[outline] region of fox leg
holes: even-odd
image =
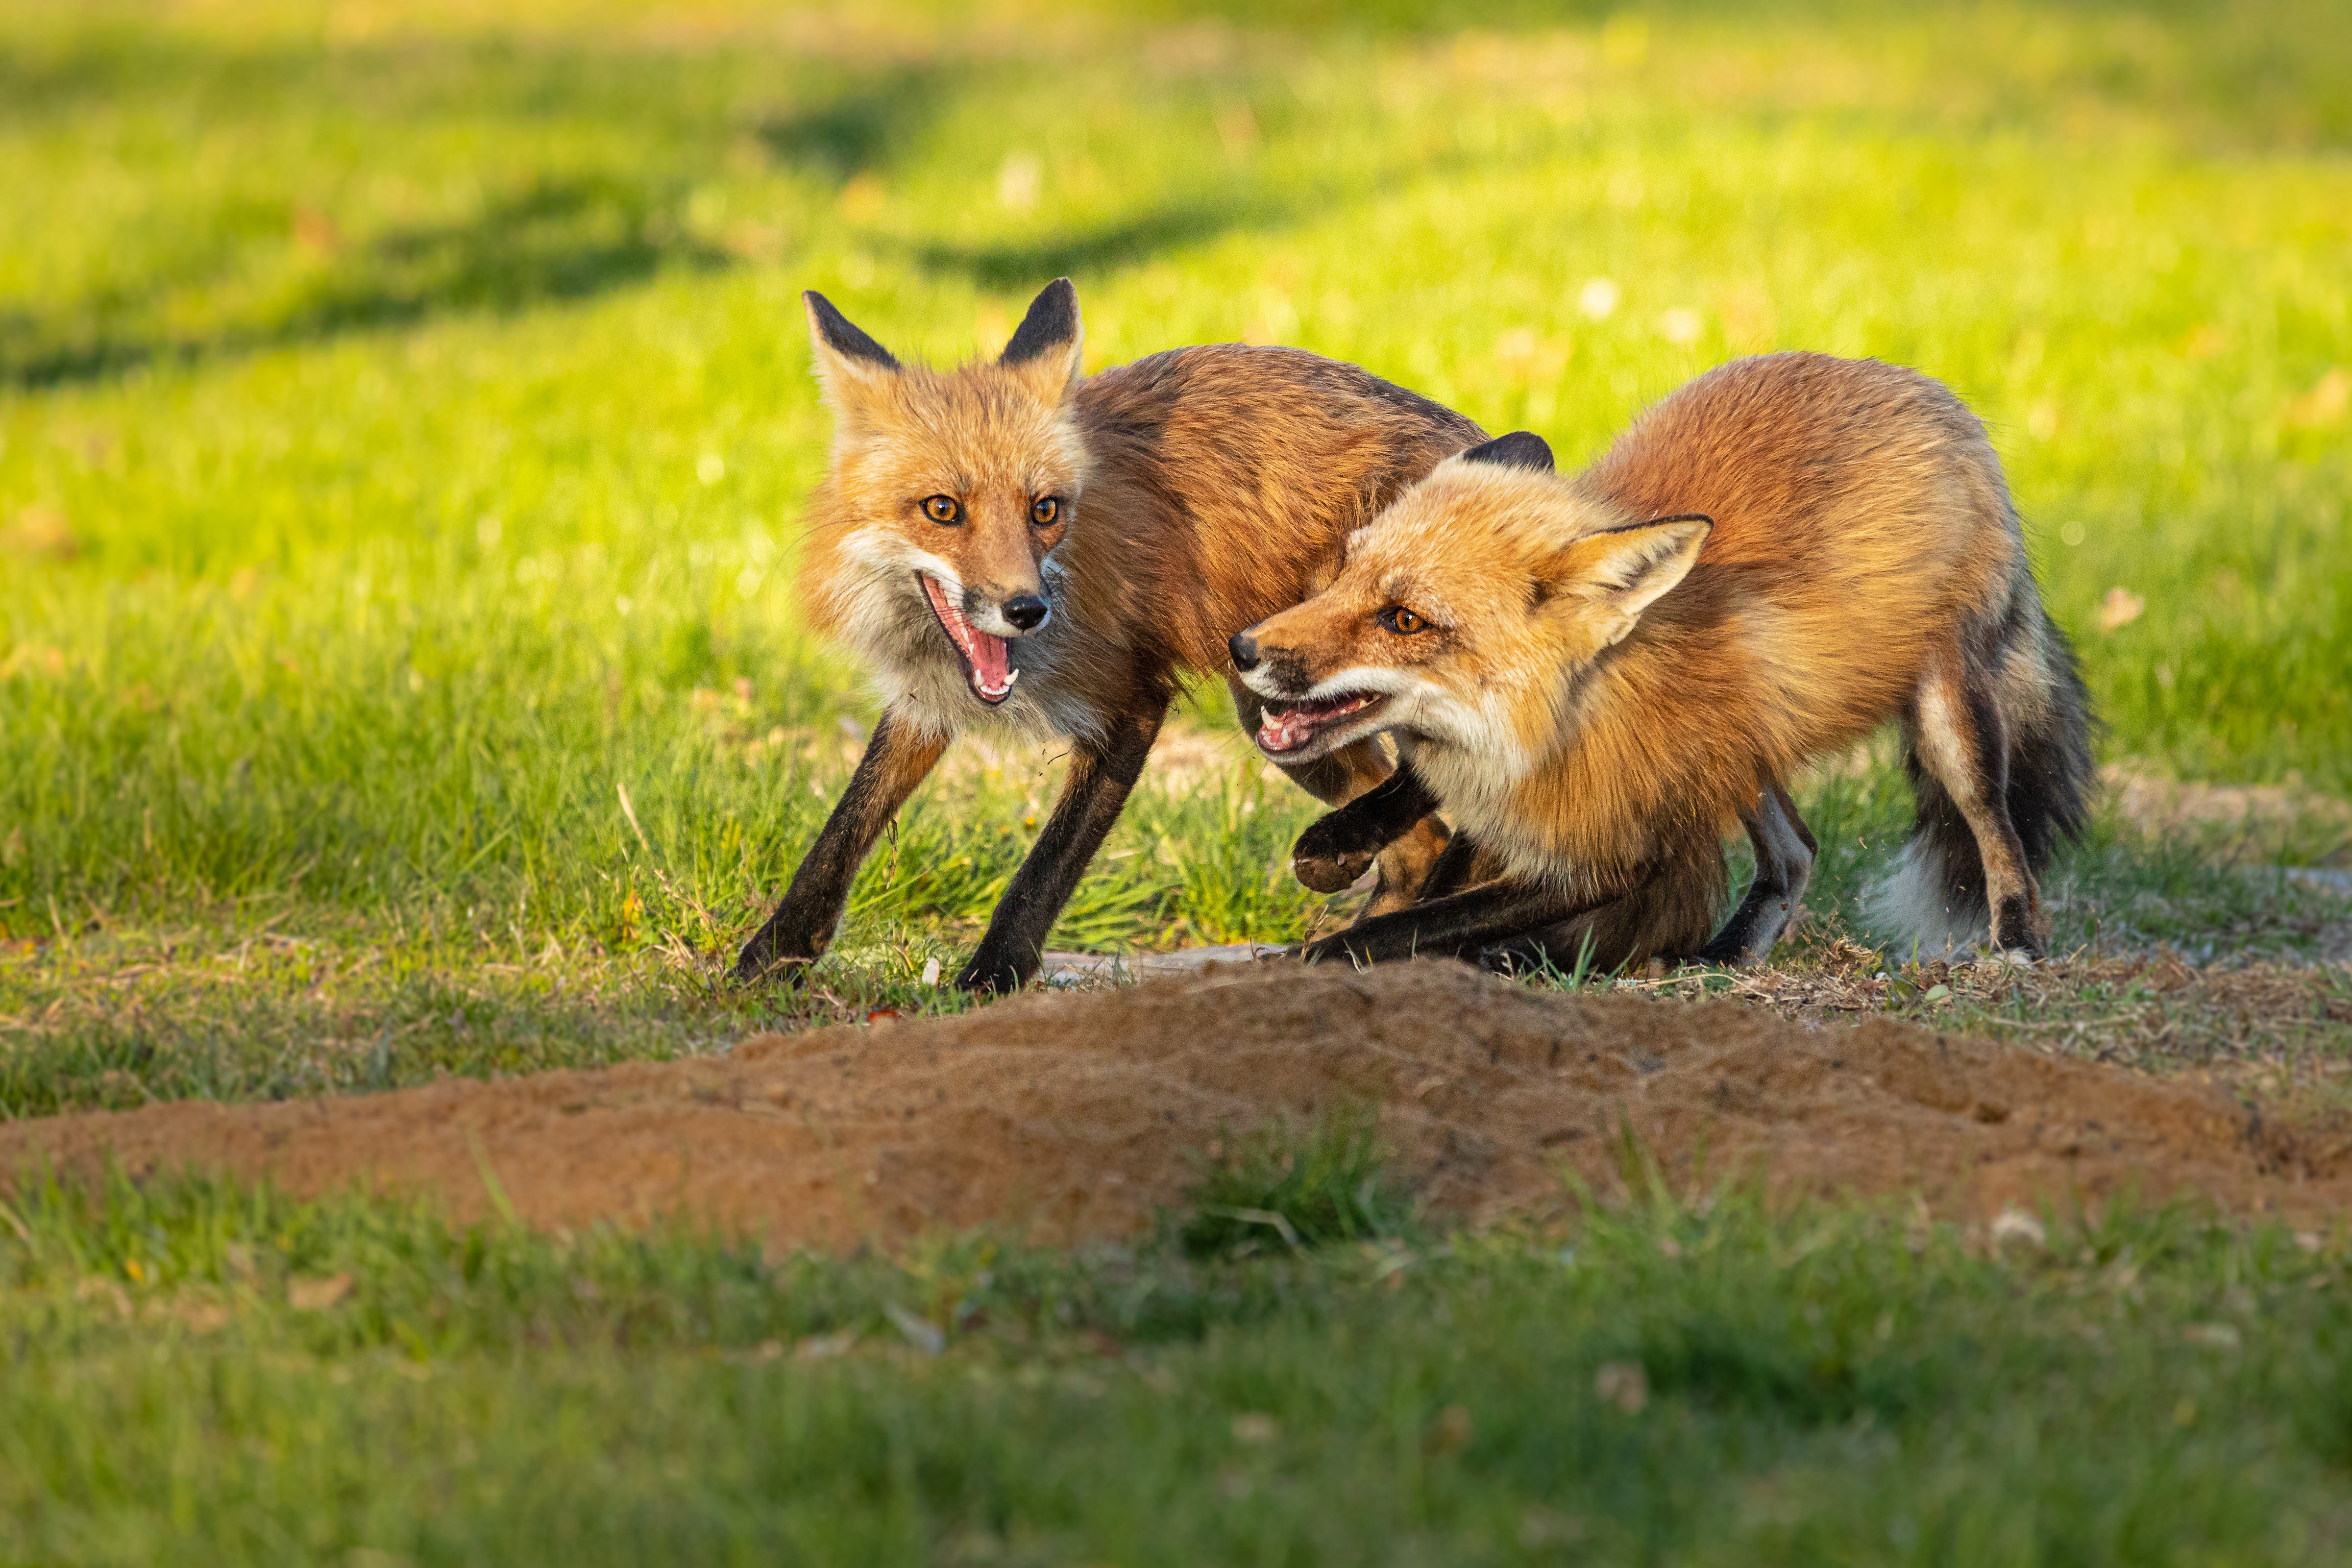
[[[1476,841],[1466,831],[1454,830],[1421,884],[1420,896],[1424,901],[1445,898],[1475,884],[1499,879],[1501,873],[1498,864],[1487,864]]]
[[[1450,837],[1444,822],[1433,815],[1433,804],[1425,814],[1376,847],[1381,879],[1361,919],[1408,907],[1419,895],[1423,880]],[[1366,739],[1339,749],[1325,757],[1297,765],[1276,763],[1291,779],[1317,797],[1335,806],[1347,805],[1391,778],[1392,770],[1375,740]],[[1244,732],[1255,735],[1264,706],[1262,699],[1231,674],[1227,678]],[[1340,891],[1355,879],[1351,877],[1337,888],[1326,889],[1315,880],[1306,884],[1318,891]]]
[[[1763,963],[1799,907],[1809,881],[1818,846],[1782,786],[1775,780],[1762,789],[1758,805],[1742,815],[1755,854],[1756,874],[1738,910],[1696,956],[1704,963],[1743,967]]]
[[[1957,650],[1928,670],[1914,695],[1906,723],[1916,761],[1950,799],[1974,838],[1981,862],[1992,942],[1996,950],[2037,961],[2047,955],[2048,929],[2039,893],[2008,804],[2009,729],[1990,682],[1969,668]]]
[[[782,966],[803,967],[821,957],[835,934],[856,875],[883,829],[940,760],[948,738],[911,722],[894,711],[886,710],[870,738],[851,781],[773,912],[740,952],[732,974],[738,982],[758,981]]]
[[[1144,765],[1163,721],[1164,705],[1112,718],[1108,737],[1103,743],[1073,741],[1069,773],[1055,808],[994,911],[986,933],[955,984],[962,990],[1008,993],[1016,990],[1037,972],[1047,934],[1119,814]]]
[[[1310,963],[1340,957],[1361,964],[1400,961],[1418,956],[1468,956],[1487,946],[1567,921],[1599,906],[1551,887],[1499,879],[1418,903],[1404,910],[1367,918],[1343,931],[1304,946],[1297,954]]]
[[[1386,780],[1317,820],[1297,839],[1292,855],[1292,868],[1299,882],[1315,891],[1330,895],[1345,891],[1373,862],[1379,853],[1424,819],[1438,805],[1435,797],[1409,765],[1400,765]]]

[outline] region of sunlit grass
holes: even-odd
[[[523,954],[723,951],[777,893],[839,784],[843,733],[872,712],[855,671],[809,640],[790,593],[794,518],[824,450],[794,290],[819,286],[899,350],[948,358],[1000,342],[1031,289],[1059,270],[1077,275],[1095,365],[1179,342],[1249,336],[1333,353],[1583,458],[1646,401],[1731,353],[1794,345],[1902,359],[1946,378],[1986,415],[2010,468],[2053,607],[2079,642],[2115,754],[2200,776],[2352,786],[2347,579],[2346,89],[2321,12],[1791,14],[1764,20],[1694,9],[1601,22],[1514,10],[1458,38],[1445,13],[1273,36],[1177,16],[856,14],[786,34],[717,9],[687,22],[535,5],[502,28],[457,10],[343,14],[291,5],[174,16],[37,5],[0,25],[0,935],[20,943],[132,930],[226,949],[257,925],[361,951],[429,931],[432,966]],[[1293,937],[1328,912],[1280,869],[1311,803],[1239,763],[1172,794],[1144,792],[1055,939],[1093,948]],[[925,792],[859,886],[836,973],[855,992],[971,941],[1049,800],[1050,780],[964,771]],[[2068,931],[2179,941],[2230,891],[2199,866],[2167,870],[2115,836],[2063,869]],[[1807,807],[1833,846],[1815,896],[1829,931],[1900,828],[1901,790],[1885,774],[1822,784]],[[2148,915],[2144,883],[2184,876],[2202,889]],[[47,983],[10,980],[16,1008],[48,1006]]]

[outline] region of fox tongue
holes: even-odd
[[[1005,639],[973,627],[950,599],[942,585],[926,574],[921,577],[923,587],[940,620],[971,667],[972,685],[983,698],[993,702],[1008,696],[1013,679],[1009,667],[1009,651]]]
[[[1375,700],[1369,695],[1342,696],[1286,710],[1266,710],[1262,711],[1257,742],[1268,752],[1284,752],[1298,748],[1328,722],[1360,710]]]
[[[1268,710],[1262,714],[1259,739],[1260,744],[1268,751],[1280,752],[1296,748],[1312,728],[1312,715],[1297,710],[1278,711]]]
[[[961,626],[962,636],[959,640],[971,666],[973,680],[984,695],[993,698],[1008,692],[1011,683],[1008,646],[1005,639],[967,626]]]

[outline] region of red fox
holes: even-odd
[[[1391,830],[1441,805],[1457,829],[1412,908],[1371,919],[1304,951],[1377,961],[1431,952],[1574,955],[1588,936],[1604,963],[1663,954],[1735,963],[1761,961],[1801,898],[1815,848],[1782,785],[1807,761],[1899,721],[1916,820],[1882,905],[1923,942],[1941,947],[1986,933],[2005,954],[2042,958],[2049,939],[2036,879],[2061,837],[2081,833],[2091,772],[2088,701],[2068,642],[2042,605],[2006,483],[1981,425],[1944,386],[1910,370],[1808,353],[1780,353],[1719,366],[1660,402],[1581,475],[1559,477],[1540,438],[1517,432],[1444,461],[1349,542],[1344,568],[1327,590],[1234,636],[1234,664],[1265,706],[1256,741],[1265,754],[1295,763],[1391,731],[1407,765],[1301,837],[1297,861],[1310,881],[1360,867]],[[1756,847],[1759,874],[1742,908],[1709,940],[1726,892],[1722,834],[1743,823]]]
[[[1294,350],[1230,345],[1174,350],[1083,378],[1076,290],[1063,279],[1040,293],[999,358],[942,373],[903,364],[814,292],[804,295],[820,381],[836,421],[829,470],[812,499],[803,585],[813,621],[866,657],[885,710],[854,777],[774,912],[738,956],[739,979],[814,960],[830,942],[856,870],[884,827],[962,728],[981,722],[1070,742],[1069,773],[1060,799],[956,984],[967,989],[1012,990],[1035,972],[1045,935],[1118,813],[1186,673],[1224,671],[1229,634],[1325,586],[1338,570],[1343,540],[1446,456],[1484,437],[1473,422],[1354,367]],[[1285,772],[1326,802],[1343,803],[1387,778],[1391,767],[1374,740],[1280,761]],[[1382,852],[1379,910],[1407,904],[1445,842],[1443,822],[1403,823]],[[1243,725],[1257,727],[1258,699],[1234,683]]]

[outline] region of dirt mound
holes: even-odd
[[[1244,965],[1084,994],[1024,997],[965,1016],[751,1039],[727,1058],[273,1105],[174,1104],[0,1127],[0,1172],[44,1155],[87,1173],[112,1155],[135,1173],[188,1164],[263,1173],[306,1194],[362,1178],[439,1189],[461,1215],[493,1208],[492,1181],[526,1219],[552,1225],[682,1213],[764,1231],[775,1241],[832,1247],[929,1227],[997,1224],[1049,1238],[1127,1232],[1181,1195],[1193,1152],[1232,1129],[1351,1100],[1377,1104],[1400,1162],[1439,1211],[1475,1217],[1564,1203],[1563,1168],[1605,1193],[1618,1189],[1628,1130],[1680,1189],[1751,1174],[1781,1194],[1917,1191],[1941,1213],[1983,1216],[2013,1201],[2198,1192],[2233,1210],[2313,1215],[2345,1205],[2352,1183],[2280,1129],[2212,1091],[1883,1021],[1816,1030],[1740,1006],[1537,994],[1449,963],[1415,963],[1361,974]]]

